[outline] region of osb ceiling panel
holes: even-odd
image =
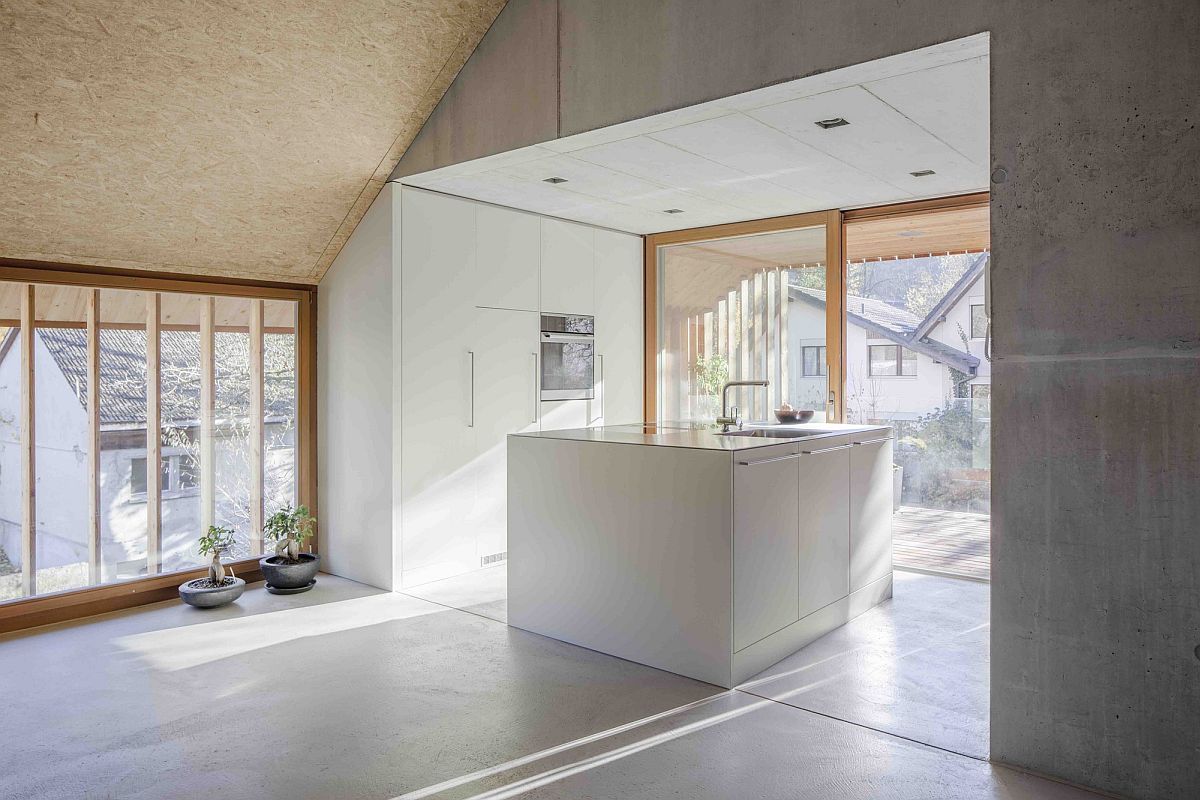
[[[403,153],[503,5],[505,0],[315,0],[249,3],[212,0],[43,0],[0,5],[0,256],[91,265],[313,283],[319,280]]]

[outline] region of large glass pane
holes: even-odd
[[[847,257],[847,400],[848,422],[887,421],[896,429],[895,465],[900,506],[894,522],[897,565],[978,576],[986,573],[990,495],[990,367],[986,347],[985,281],[990,248],[987,206],[852,222],[845,229]]]
[[[147,298],[146,293],[120,290],[101,290],[99,297],[100,339],[100,500],[101,542],[100,576],[104,583],[147,575],[147,500],[146,493],[147,443],[146,431],[147,413],[146,326]],[[85,492],[76,502],[82,507],[87,503]]]
[[[21,284],[0,283],[0,601],[23,597],[21,568],[22,540],[22,473],[21,412],[23,377],[20,361],[21,347],[21,332],[19,328]]]
[[[797,408],[814,410],[816,421],[824,420],[828,393],[826,360],[825,227],[817,226],[772,233],[659,247],[658,418],[662,421],[713,421],[721,412],[721,386],[733,380],[768,380],[768,388],[737,388],[729,391],[729,404],[739,406],[743,420],[774,421],[773,411],[786,402]]]
[[[252,471],[250,412],[251,408],[250,383],[250,300],[234,298],[218,298],[215,303],[217,327],[214,337],[215,369],[215,402],[214,481],[215,497],[214,524],[235,530],[235,543],[232,555],[236,558],[244,558],[253,554],[250,510]]]
[[[160,424],[162,454],[161,475],[161,522],[164,571],[175,571],[204,563],[208,560],[196,551],[197,541],[202,532],[201,494],[199,481],[201,454],[200,420],[201,380],[201,321],[206,298],[194,295],[161,294],[160,357]]]
[[[37,286],[34,293],[37,325],[34,340],[35,501],[36,561],[36,592],[42,594],[85,587],[89,584],[89,523],[88,488],[90,440],[85,319],[88,291],[75,287]]]
[[[297,424],[297,368],[296,303],[289,301],[266,301],[264,305],[264,422],[265,456],[264,499],[267,517],[284,506],[297,504],[297,453],[296,446]]]

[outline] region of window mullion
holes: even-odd
[[[161,571],[162,563],[161,496],[162,455],[161,440],[161,343],[160,338],[161,316],[161,295],[150,291],[147,295],[146,318],[146,433],[147,455],[146,481],[147,493],[147,574],[156,574]]]
[[[22,590],[25,596],[36,595],[36,521],[35,494],[36,480],[34,359],[35,355],[35,285],[26,284],[21,293],[21,377],[22,394],[20,427],[23,465],[22,518]]]

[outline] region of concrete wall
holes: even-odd
[[[319,526],[323,568],[331,573],[385,589],[393,588],[392,490],[393,372],[393,269],[398,257],[399,187],[388,183],[377,198],[318,287]]]
[[[1197,132],[1200,74],[1200,5],[1192,0],[1158,2],[975,0],[846,0],[838,3],[786,0],[562,0],[558,3],[512,0],[396,170],[405,175],[977,33],[991,32],[994,290],[994,476],[992,750],[994,759],[1136,797],[1194,797],[1200,790],[1200,713],[1200,585],[1200,310],[1200,149]],[[557,28],[557,48],[547,49],[543,31]]]

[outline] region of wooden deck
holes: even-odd
[[[952,575],[985,581],[990,580],[990,516],[982,514],[904,506],[893,516],[893,563],[896,568]]]

